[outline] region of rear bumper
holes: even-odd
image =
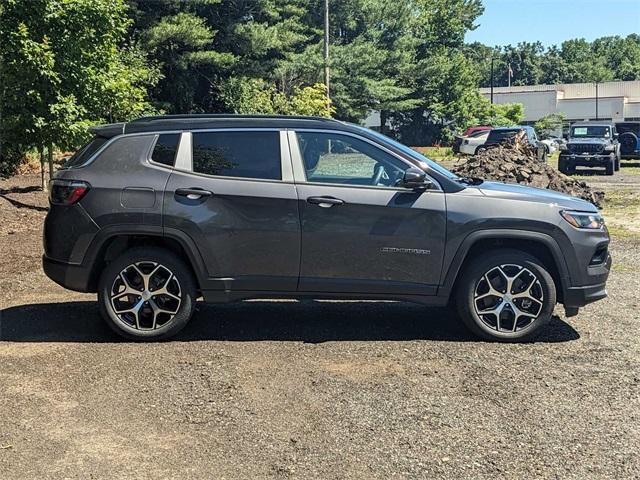
[[[89,287],[90,272],[89,269],[78,264],[72,264],[51,259],[43,254],[42,260],[44,273],[53,281],[67,289],[80,292],[89,292]]]

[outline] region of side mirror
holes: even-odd
[[[431,186],[431,182],[426,178],[426,173],[422,170],[418,168],[414,167],[409,167],[404,173],[401,186],[411,189],[418,190],[422,190],[427,189]]]
[[[569,135],[568,133],[564,133],[562,136],[563,139],[567,140],[569,139]]]

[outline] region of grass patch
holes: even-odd
[[[637,232],[635,232],[622,225],[616,224],[608,224],[607,226],[610,236],[616,239],[626,239],[637,238],[640,234]]]
[[[411,147],[412,149],[425,156],[432,160],[439,161],[454,160],[458,157],[455,156],[451,147],[442,147],[434,146],[432,147]]]

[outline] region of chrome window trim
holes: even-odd
[[[401,156],[382,145],[355,133],[332,129],[322,129],[297,128],[289,130],[289,140],[291,151],[291,156],[294,163],[294,176],[296,184],[315,185],[323,185],[335,187],[363,188],[381,190],[391,190],[405,192],[411,191],[410,189],[399,187],[364,185],[358,185],[339,183],[333,183],[311,182],[307,181],[305,168],[296,134],[298,132],[327,133],[332,134],[349,136],[368,143],[378,149],[395,158],[407,166],[406,168],[415,167],[415,164],[411,163]],[[428,178],[436,188],[425,190],[425,192],[443,192],[442,188],[438,182],[432,176],[425,172]]]

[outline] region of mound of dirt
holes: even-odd
[[[545,163],[538,160],[536,153],[525,139],[523,132],[522,132],[509,141],[503,144],[490,147],[452,169],[454,173],[460,176],[480,177],[480,178],[553,190],[586,200],[601,208],[604,201],[604,191],[594,191],[586,182],[576,180],[562,173]]]

